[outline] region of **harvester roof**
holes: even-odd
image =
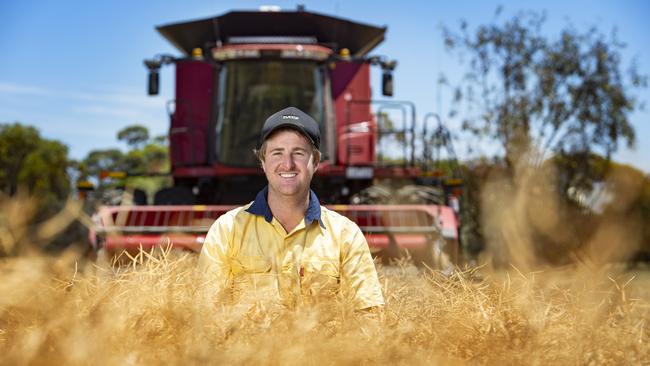
[[[377,27],[348,20],[305,11],[262,12],[254,11],[232,11],[220,16],[159,26],[157,30],[175,46],[189,56],[193,49],[220,42],[226,45],[231,37],[262,37],[271,36],[294,37],[315,37],[318,43],[328,45],[336,49],[348,48],[351,55],[359,57],[365,55],[381,42],[384,38],[386,27]]]

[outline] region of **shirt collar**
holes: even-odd
[[[308,225],[314,221],[318,221],[320,226],[323,228],[325,228],[323,221],[321,219],[321,209],[319,201],[314,191],[310,189],[310,197],[309,202],[305,216],[305,224]]]
[[[273,216],[267,200],[268,190],[268,186],[267,186],[259,192],[253,202],[246,211],[257,216],[263,216],[267,222],[271,223]],[[318,221],[321,227],[325,228],[324,224],[321,218],[321,209],[319,201],[313,190],[310,190],[310,195],[309,202],[305,216],[305,225],[307,226],[314,221]]]

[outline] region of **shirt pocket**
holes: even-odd
[[[251,301],[255,301],[259,299],[274,298],[277,296],[277,276],[271,272],[272,266],[270,260],[260,256],[240,256],[232,260],[231,269],[233,275],[232,282],[232,292],[236,299],[243,302]]]
[[[331,296],[339,292],[340,276],[339,268],[333,260],[324,258],[322,259],[311,259],[303,261],[300,272],[301,278],[301,291],[303,295],[312,296]]]
[[[236,258],[231,260],[231,270],[234,275],[263,273],[267,273],[271,271],[271,264],[270,260],[260,256],[240,256]]]

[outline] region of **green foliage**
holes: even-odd
[[[156,136],[150,140],[148,128],[140,125],[131,125],[118,132],[117,139],[121,141],[126,141],[130,148],[127,153],[115,148],[92,150],[83,161],[79,164],[80,178],[84,179],[91,178],[99,178],[98,192],[100,197],[108,190],[116,188],[131,190],[140,189],[146,192],[148,196],[152,196],[157,190],[171,184],[170,177],[152,175],[169,172],[169,164],[167,140],[166,136]],[[106,172],[121,172],[126,173],[126,178],[103,178]]]
[[[145,143],[149,140],[149,133],[148,129],[144,126],[135,124],[128,126],[118,132],[117,137],[118,141],[125,141],[128,146],[135,148],[141,147]]]
[[[149,174],[164,173],[170,170],[167,146],[153,140],[148,143],[140,149],[133,149],[126,153],[127,171],[134,174],[140,174],[145,175]],[[128,178],[127,186],[134,189],[136,188],[145,191],[150,198],[160,189],[171,185],[171,179],[167,176],[152,177],[150,176],[135,176]]]
[[[0,190],[11,196],[15,195],[20,189],[26,189],[28,193],[39,198],[44,207],[56,206],[65,200],[70,192],[70,184],[67,169],[71,164],[67,155],[68,151],[67,147],[58,141],[43,139],[36,128],[15,123],[13,124],[0,124]]]
[[[99,176],[102,171],[123,171],[126,167],[124,155],[119,149],[113,148],[108,149],[93,150],[88,153],[87,157],[82,161],[85,168],[85,173],[91,176]]]
[[[23,244],[27,243],[32,248],[51,250],[67,246],[81,238],[83,233],[79,225],[71,225],[73,219],[61,213],[72,207],[68,200],[71,188],[68,170],[74,165],[68,158],[68,148],[59,141],[42,138],[38,130],[33,127],[15,123],[11,124],[0,124],[0,192],[0,203],[3,211],[0,218],[0,229],[9,234],[0,239],[0,257],[19,254],[26,248]]]
[[[128,171],[138,174],[154,173],[166,171],[168,168],[168,147],[154,142],[150,142],[139,149],[133,149],[127,152],[125,159],[126,166]]]

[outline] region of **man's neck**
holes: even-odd
[[[299,197],[292,197],[280,196],[269,189],[267,200],[270,209],[274,216],[283,227],[287,233],[291,232],[300,222],[305,216],[309,203],[309,190]]]

